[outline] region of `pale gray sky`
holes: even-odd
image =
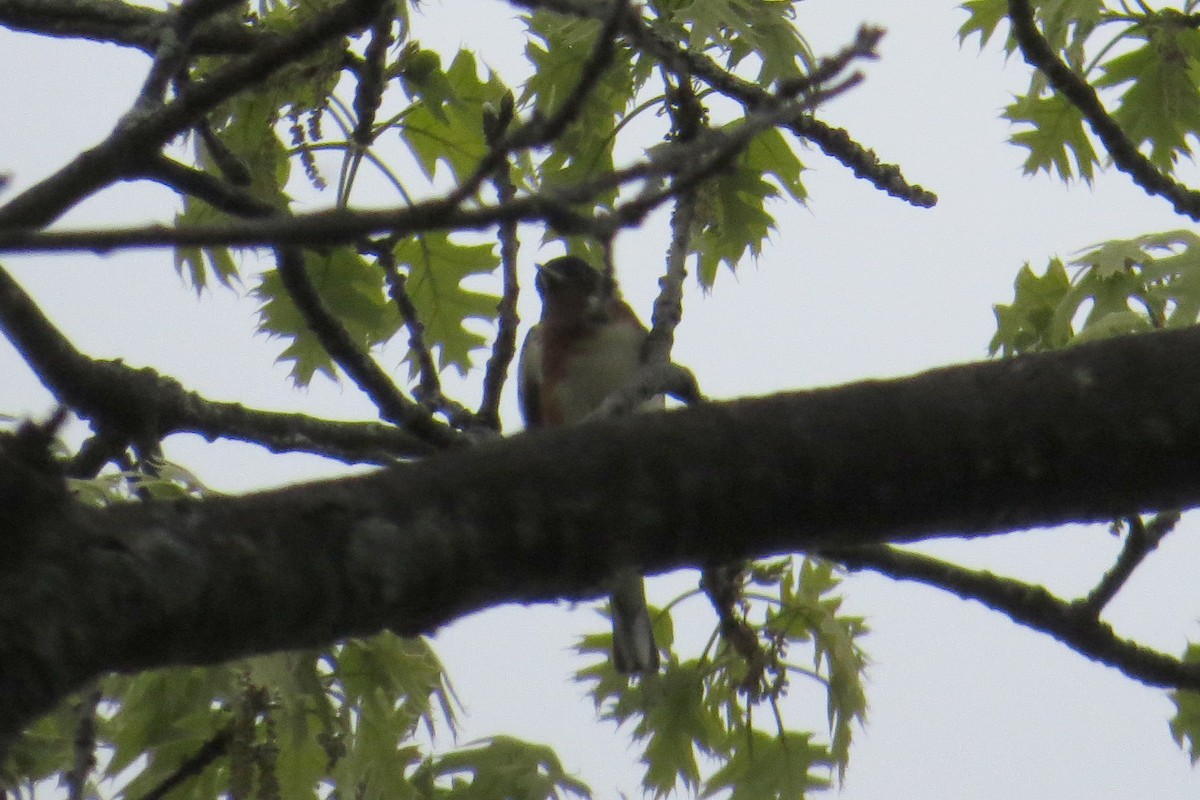
[[[935,210],[913,209],[876,191],[815,151],[805,151],[810,206],[780,210],[780,228],[759,263],[722,277],[711,297],[690,291],[675,353],[713,397],[733,397],[897,375],[982,358],[993,330],[992,303],[1009,301],[1016,271],[1102,240],[1185,226],[1183,221],[1116,174],[1102,176],[1092,189],[1020,176],[1022,152],[1004,143],[1008,130],[997,114],[1028,78],[1020,59],[1006,63],[996,48],[959,47],[954,33],[964,17],[949,0],[919,4],[849,0],[807,0],[799,5],[799,24],[819,53],[844,45],[860,22],[880,23],[890,31],[864,85],[833,103],[823,115],[941,197]],[[989,611],[924,588],[863,576],[847,581],[848,606],[871,623],[870,723],[854,748],[843,800],[930,798],[1179,798],[1200,793],[1200,780],[1166,730],[1171,707],[1162,692],[1147,689]],[[342,418],[370,418],[372,409],[355,389],[319,382],[306,392],[289,392],[284,369],[272,365],[281,345],[252,335],[255,307],[244,294],[218,290],[196,299],[175,277],[169,252],[4,259],[4,263],[86,353],[156,367],[210,397]],[[600,797],[637,793],[636,756],[624,734],[598,722],[569,675],[576,665],[566,650],[584,625],[599,627],[588,608],[500,608],[460,621],[435,637],[467,710],[462,740],[504,731],[552,744]],[[25,187],[107,133],[136,92],[147,63],[142,55],[113,47],[0,33],[0,101],[0,166]],[[1151,558],[1108,612],[1117,629],[1174,654],[1198,633],[1200,543],[1196,518],[1190,517]],[[1103,527],[1022,533],[985,542],[943,542],[927,549],[1072,593],[1086,592],[1115,556],[1116,543]],[[234,493],[337,472],[337,467],[307,456],[273,456],[258,449],[177,436],[167,453],[215,489]],[[514,10],[500,1],[430,0],[417,18],[416,33],[429,43],[469,46],[501,71],[520,69]],[[619,243],[618,256],[626,296],[647,317],[666,240],[661,215]],[[72,213],[66,222],[77,225],[171,217],[171,196],[155,187],[125,185]],[[5,342],[0,344],[0,412],[44,415],[51,400]],[[706,605],[696,600],[680,613],[681,640],[704,641],[713,623]],[[804,719],[823,720],[824,695],[797,681],[786,701]],[[696,584],[691,573],[652,580],[651,594],[660,601]],[[528,265],[539,256],[536,235],[528,235],[521,258]],[[515,430],[515,401],[509,396],[504,411]],[[526,296],[522,316],[532,320],[536,308]]]

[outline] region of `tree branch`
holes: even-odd
[[[266,42],[247,56],[220,68],[203,81],[190,84],[186,93],[152,112],[128,114],[102,143],[82,153],[57,172],[14,198],[0,208],[0,228],[40,228],[50,223],[94,191],[122,178],[136,176],[141,166],[154,157],[162,146],[230,97],[264,80],[283,67],[304,59],[333,40],[369,25],[383,0],[345,0],[326,12],[319,15],[288,36]]]
[[[461,442],[455,431],[437,422],[426,409],[406,398],[388,376],[350,334],[337,317],[328,310],[309,278],[303,252],[295,248],[278,248],[277,265],[284,287],[308,326],[331,357],[370,398],[383,418],[412,432],[420,438],[442,448]]]
[[[635,8],[622,14],[620,30],[634,46],[653,56],[679,77],[693,76],[752,111],[771,101],[771,94],[767,90],[724,69],[702,54],[687,49],[656,31]],[[797,115],[787,126],[795,135],[815,142],[825,154],[850,168],[855,177],[866,180],[888,194],[921,207],[936,205],[936,195],[920,186],[906,182],[898,165],[881,163],[874,152],[853,141],[845,130],[833,128],[808,115]],[[576,17],[607,19],[618,1],[598,2],[591,0],[510,0],[514,5],[534,10],[545,9]],[[863,28],[859,34],[860,38],[876,29]]]
[[[1096,618],[1086,605],[1062,600],[1041,587],[982,571],[972,570],[927,556],[885,546],[869,546],[861,548],[830,548],[821,550],[821,555],[840,562],[852,570],[867,569],[895,579],[915,581],[947,591],[965,600],[974,600],[1011,618],[1014,622],[1049,635],[1073,650],[1145,684],[1160,687],[1200,687],[1200,664],[1189,664],[1117,636],[1109,625]]]
[[[1112,158],[1113,163],[1148,194],[1161,196],[1169,201],[1177,212],[1200,222],[1200,192],[1190,189],[1159,171],[1138,149],[1107,112],[1094,89],[1055,55],[1053,48],[1037,29],[1029,0],[1008,0],[1008,13],[1013,35],[1026,62],[1043,73],[1053,88],[1079,109]]]
[[[255,443],[273,452],[311,452],[350,463],[388,464],[400,457],[429,454],[433,446],[407,432],[379,424],[326,421],[304,415],[252,410],[239,404],[211,401],[185,389],[177,382],[148,369],[134,369],[119,361],[96,361],[79,352],[47,318],[9,274],[0,267],[0,328],[47,389],[67,408],[90,421],[102,434],[95,447],[82,451],[72,472],[91,473],[103,466],[104,453],[118,453],[132,441],[156,441],[173,433],[195,433],[207,439],[226,438]]]
[[[135,5],[118,0],[0,0],[0,24],[12,30],[64,38],[79,38],[137,48],[151,55],[157,50],[162,36],[171,23],[171,13]],[[265,42],[280,38],[276,33],[253,30],[236,19],[221,18],[205,21],[194,33],[191,49],[195,54],[241,54],[253,50]]]
[[[971,537],[1035,526],[1100,521],[1149,509],[1189,507],[1200,502],[1200,328],[1110,339],[1058,352],[937,370],[917,376],[547,429],[448,452],[376,473],[247,496],[93,509],[62,501],[24,509],[10,484],[28,456],[0,441],[0,505],[19,509],[4,525],[6,557],[0,564],[0,740],[5,739],[72,689],[103,671],[220,661],[254,652],[319,645],[388,628],[404,636],[429,631],[468,612],[498,604],[596,596],[614,571],[632,566],[650,573],[798,550],[823,550],[941,536]],[[1042,598],[1015,598],[1013,611],[1068,640],[1082,624]],[[1149,655],[1137,673],[1156,684],[1200,690],[1200,668],[1161,670]],[[1118,646],[1096,640],[1094,657],[1113,658]]]
[[[1082,610],[1097,618],[1102,610],[1116,595],[1149,553],[1153,551],[1167,534],[1171,532],[1180,519],[1180,512],[1175,510],[1161,512],[1147,525],[1138,514],[1129,518],[1125,544],[1117,561],[1100,582],[1079,605]]]

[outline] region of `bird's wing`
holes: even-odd
[[[538,427],[543,424],[543,412],[541,407],[542,351],[542,330],[540,324],[532,327],[527,334],[521,349],[518,365],[518,403],[526,428]]]

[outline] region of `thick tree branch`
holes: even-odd
[[[1035,526],[1104,520],[1150,509],[1190,507],[1200,500],[1200,328],[1120,338],[1057,352],[928,372],[918,376],[548,429],[458,450],[372,474],[243,497],[93,510],[61,502],[15,513],[4,527],[6,557],[0,564],[0,741],[84,681],[105,670],[134,670],[174,663],[208,663],[255,652],[315,645],[389,628],[403,635],[428,632],[463,614],[497,604],[595,596],[615,569],[633,565],[650,573],[803,549],[826,549],[951,535],[969,537]],[[0,498],[14,498],[6,484],[22,457],[0,447]],[[1200,671],[1148,678],[1183,688],[1200,689]]]
[[[327,421],[304,415],[253,410],[236,403],[213,402],[187,390],[177,382],[147,369],[136,369],[117,361],[97,361],[83,354],[43,315],[39,308],[7,272],[0,268],[0,329],[55,398],[73,412],[89,420],[101,431],[103,444],[80,455],[81,461],[73,468],[86,474],[100,469],[105,452],[119,452],[133,441],[155,441],[174,433],[195,433],[207,439],[226,438],[255,443],[273,452],[310,452],[351,463],[390,463],[399,457],[428,454],[434,447],[410,433],[380,424]]]
[[[172,22],[171,13],[115,0],[0,0],[0,25],[12,30],[64,38],[79,38],[137,48],[152,54],[158,49],[162,37]],[[249,28],[238,19],[220,18],[207,21],[195,30],[190,49],[195,54],[239,54],[248,52],[265,42],[280,38],[278,34]]]

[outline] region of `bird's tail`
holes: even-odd
[[[614,578],[610,602],[613,627],[613,659],[616,670],[623,675],[653,672],[659,667],[659,654],[646,601],[643,577],[634,570],[624,570]]]

